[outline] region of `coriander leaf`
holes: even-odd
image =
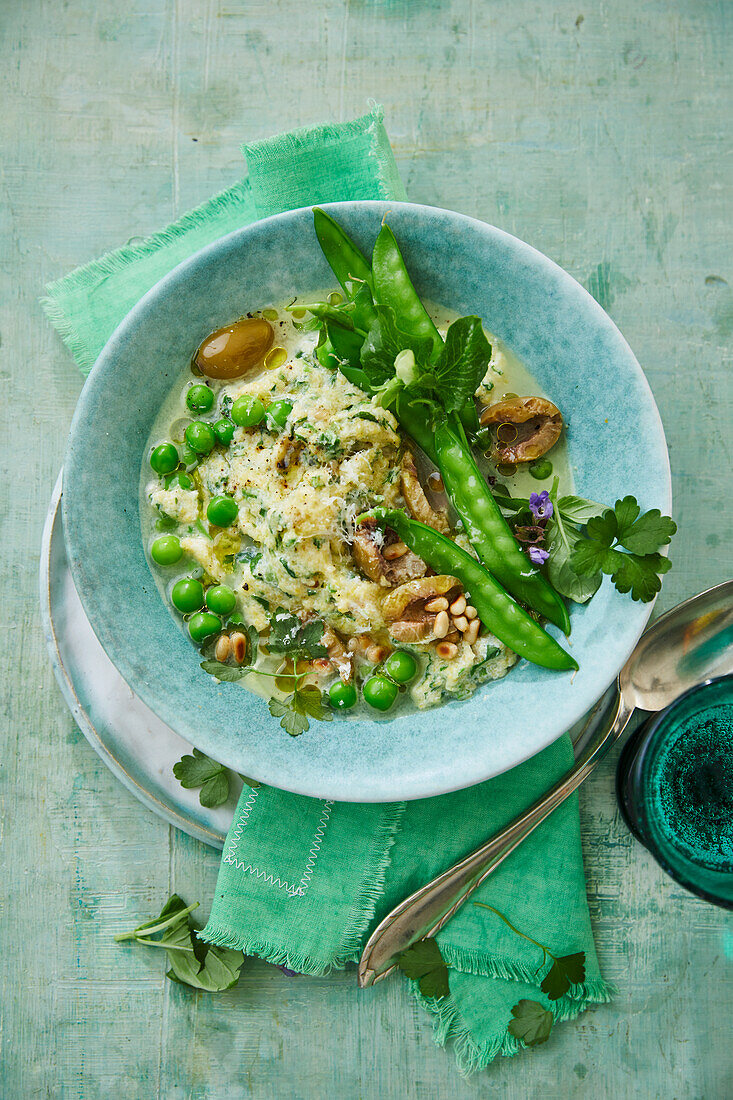
[[[647,555],[654,553],[670,542],[677,529],[676,525],[670,517],[662,516],[659,509],[653,509],[641,515],[630,527],[622,529],[619,521],[619,541],[624,548],[636,554]]]
[[[485,336],[480,318],[476,316],[466,316],[458,319],[449,326],[441,352],[434,369],[436,395],[446,412],[459,411],[473,398],[486,373],[492,350]]]
[[[557,1000],[566,994],[570,988],[571,984],[579,984],[585,980],[585,952],[579,952],[567,956],[555,957],[551,967],[541,984],[540,988],[550,1000]]]
[[[575,495],[566,495],[556,500],[556,505],[564,519],[574,524],[584,524],[593,517],[598,516],[605,510],[605,506]]]
[[[522,998],[511,1010],[514,1019],[509,1023],[508,1028],[509,1033],[529,1047],[539,1045],[547,1041],[550,1035],[553,1024],[553,1014],[539,1002]]]
[[[547,548],[549,555],[546,565],[547,578],[558,593],[580,604],[587,602],[597,591],[601,583],[601,573],[597,570],[588,574],[581,574],[572,567],[571,558],[581,538],[577,531],[563,522],[562,513],[556,508],[556,515],[547,523]]]
[[[173,767],[173,773],[184,788],[188,789],[200,787],[199,800],[202,806],[212,808],[223,804],[229,798],[229,773],[225,767],[194,748],[193,755],[185,755]]]
[[[615,513],[612,509],[607,509],[599,516],[591,517],[587,522],[586,528],[589,538],[599,543],[605,547],[611,547],[616,537],[618,529],[618,522]]]
[[[426,998],[440,998],[449,995],[448,970],[436,941],[430,937],[419,941],[397,956],[397,965],[408,977],[419,982],[420,991]]]
[[[621,500],[617,500],[614,507],[614,512],[616,517],[617,527],[616,537],[622,542],[624,533],[630,529],[638,517],[640,512],[640,508],[635,498],[630,495],[628,495]]]
[[[294,708],[292,695],[285,700],[269,699],[268,705],[271,715],[281,719],[280,726],[289,734],[294,737],[306,732],[310,728],[307,717]]]
[[[614,568],[611,574],[613,582],[618,590],[623,593],[630,591],[633,600],[641,602],[650,602],[662,587],[659,575],[668,572],[672,564],[670,560],[659,554],[649,554],[641,557],[634,554],[623,554],[617,551],[611,552],[618,557],[614,562]]]
[[[214,659],[208,659],[201,662],[200,667],[208,674],[223,682],[237,682],[243,678],[250,669],[237,666],[231,666],[218,661]]]

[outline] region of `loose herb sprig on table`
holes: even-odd
[[[239,978],[245,955],[240,951],[205,944],[198,936],[198,931],[189,914],[198,907],[198,901],[188,907],[178,895],[174,894],[169,898],[158,917],[148,921],[129,932],[119,934],[114,937],[115,942],[131,941],[166,951],[170,967],[165,975],[172,981],[198,989],[214,992],[224,991],[235,985]]]
[[[397,956],[397,966],[407,977],[418,981],[420,992],[427,998],[441,998],[449,995],[449,985],[448,970],[437,943],[434,938],[425,938],[413,944]]]
[[[173,774],[185,789],[200,788],[199,799],[201,805],[207,808],[214,808],[225,803],[229,799],[230,787],[230,773],[228,769],[194,747],[192,755],[184,755],[173,767]]]

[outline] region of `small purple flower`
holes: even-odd
[[[549,519],[553,514],[553,506],[547,490],[544,490],[539,494],[532,492],[529,499],[529,507],[536,519]]]
[[[549,553],[540,547],[536,546],[530,546],[528,553],[532,562],[537,565],[541,565],[549,558]]]

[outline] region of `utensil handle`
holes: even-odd
[[[472,853],[410,896],[385,917],[372,934],[363,951],[358,970],[358,985],[364,988],[387,976],[395,967],[394,958],[419,939],[434,936],[488,875],[548,816],[580,786],[626,727],[634,709],[627,706],[617,688],[615,704],[608,724],[590,740],[571,769],[539,799],[501,831]]]

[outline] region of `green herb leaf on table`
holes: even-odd
[[[325,625],[322,620],[316,619],[303,623],[294,615],[280,608],[271,619],[271,631],[267,645],[272,653],[283,654],[289,657],[308,659],[327,656],[328,652],[322,641]]]
[[[539,1002],[527,999],[521,999],[511,1010],[513,1018],[508,1026],[509,1033],[529,1047],[540,1045],[548,1040],[553,1026],[553,1014]]]
[[[449,995],[448,970],[436,941],[432,938],[426,938],[414,944],[397,956],[397,965],[407,977],[418,981],[420,992],[427,998],[441,998]]]
[[[550,1000],[556,1000],[565,995],[573,984],[581,984],[585,979],[585,952],[579,952],[567,956],[553,957],[552,966],[543,980],[540,987]]]
[[[194,747],[192,755],[185,755],[173,767],[173,773],[184,788],[189,789],[200,787],[199,800],[203,807],[214,808],[226,802],[229,796],[230,784],[229,771],[224,767]]]
[[[173,894],[166,903],[159,916],[139,926],[133,932],[120,934],[114,937],[116,942],[131,940],[149,946],[162,948],[167,952],[171,968],[166,975],[171,980],[195,988],[213,992],[224,991],[237,983],[245,956],[239,951],[209,945],[202,942],[189,914],[199,903],[187,907],[179,895]],[[150,939],[154,935],[159,935],[160,939]]]

